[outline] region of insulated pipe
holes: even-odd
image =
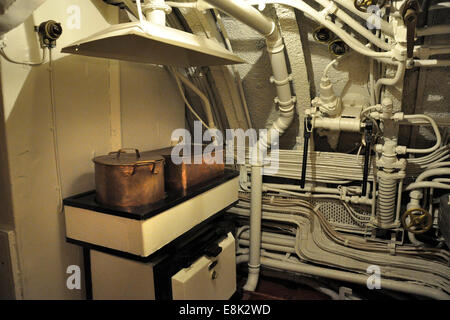
[[[315,276],[355,283],[366,286],[369,276],[361,274],[353,273],[314,266],[301,263],[295,263],[287,261],[276,260],[271,258],[267,258],[263,256],[261,260],[262,265],[278,269],[313,275]],[[385,289],[414,294],[440,300],[449,300],[450,296],[441,290],[406,282],[402,282],[383,278],[381,280],[381,287]]]
[[[259,161],[257,164],[252,165],[251,174],[251,180],[252,184],[251,191],[250,226],[250,247],[248,267],[249,271],[248,277],[244,289],[248,291],[255,291],[256,287],[258,283],[260,266],[261,235],[262,205],[262,165]]]
[[[172,68],[172,70],[178,78],[179,79],[190,89],[202,100],[205,112],[207,117],[208,125],[210,129],[216,128],[215,125],[212,110],[211,105],[209,100],[204,93],[200,90],[186,77],[180,73],[174,68]]]

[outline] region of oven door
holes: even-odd
[[[204,255],[199,258],[187,268],[183,268],[171,278],[172,288],[172,298],[175,300],[225,300],[230,298],[236,290],[236,275],[235,252],[235,240],[232,234],[228,233],[227,237],[217,245],[221,248],[215,257],[214,254]]]

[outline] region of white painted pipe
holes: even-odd
[[[250,26],[266,37],[267,48],[272,67],[273,75],[273,82],[275,83],[278,97],[276,98],[279,105],[280,115],[269,130],[269,135],[259,140],[257,150],[263,150],[270,146],[273,137],[271,133],[275,131],[280,135],[289,127],[294,117],[294,111],[295,99],[292,95],[284,50],[284,45],[279,31],[274,21],[273,21],[248,4],[238,0],[206,0],[205,2],[213,5],[220,10]],[[251,190],[250,245],[249,274],[244,290],[255,291],[259,279],[260,249],[261,242],[262,192],[262,165],[259,159],[257,164],[252,165]]]
[[[418,28],[416,31],[416,35],[419,37],[432,35],[449,34],[450,34],[450,25],[436,25],[434,26],[430,26],[422,28]]]
[[[354,6],[354,1],[352,0],[333,0],[333,1],[361,18],[366,21],[372,17],[373,13],[369,13],[360,11]],[[394,36],[394,33],[393,26],[386,21],[381,19],[380,18],[380,22],[381,30],[385,33],[390,36]]]
[[[160,25],[165,26],[166,22],[166,13],[164,9],[166,7],[165,0],[145,0],[144,5],[142,6],[148,22],[149,22]]]
[[[263,241],[261,244],[261,248],[272,251],[283,252],[283,253],[287,252],[288,253],[295,254],[295,249],[294,247],[290,247],[274,244],[270,243],[266,241]],[[238,242],[239,245],[247,246],[251,245],[249,241],[244,239],[240,239]]]
[[[263,35],[267,37],[274,33],[276,30],[276,26],[274,22],[269,18],[260,13],[257,9],[254,8],[249,4],[244,1],[238,0],[205,0],[205,2],[210,4],[218,9],[239,20],[251,27]]]
[[[300,263],[296,263],[269,258],[262,256],[261,261],[262,265],[278,269],[313,275],[315,276],[349,282],[366,286],[369,276],[360,274],[347,272],[328,268],[323,268],[311,265]],[[381,288],[391,290],[428,297],[433,299],[442,300],[449,300],[450,296],[441,290],[415,284],[406,281],[402,282],[388,279],[381,277]]]
[[[432,165],[427,166],[427,170],[437,168],[444,167],[448,167],[450,166],[450,162],[446,161],[447,162],[441,162],[430,164]]]
[[[417,67],[446,67],[450,66],[450,60],[444,60],[431,59],[427,60],[414,60],[414,66]]]
[[[339,8],[335,9],[337,10],[333,10],[333,14],[335,15],[354,30],[379,48],[388,51],[392,49],[392,46],[378,38],[370,31],[364,27],[350,16],[346,12]],[[323,7],[326,8],[332,6],[333,2],[326,0],[314,0],[317,2]]]
[[[436,138],[436,142],[434,146],[430,148],[424,149],[420,149],[408,148],[407,147],[406,152],[411,153],[429,153],[433,152],[439,148],[441,144],[442,140],[442,138],[438,127],[434,119],[429,116],[422,114],[419,114],[415,115],[404,115],[404,119],[406,120],[413,119],[424,119],[428,121],[432,127],[434,131]]]
[[[275,3],[282,4],[293,7],[307,14],[311,18],[324,26],[333,32],[355,51],[363,55],[375,58],[392,58],[393,54],[391,51],[387,52],[377,52],[368,48],[330,20],[325,17],[327,16],[315,10],[303,1],[293,0],[277,0],[272,2]]]
[[[248,268],[249,272],[247,281],[244,287],[245,290],[250,291],[254,291],[257,286],[259,277],[260,263],[261,237],[262,204],[262,164],[260,163],[252,165],[251,183],[252,181],[251,194],[250,231],[250,248]]]
[[[306,13],[309,18],[321,24],[336,34],[354,50],[363,55],[375,58],[392,58],[394,54],[390,51],[388,52],[377,52],[368,48],[330,20],[326,18],[326,15],[317,11],[303,1],[295,0],[269,0],[271,1],[264,0],[264,3],[274,3],[286,5],[297,9]],[[248,4],[241,1],[233,0],[226,1],[218,0],[204,0],[221,10],[239,19],[250,26],[258,30],[254,25],[260,25],[260,22],[256,21],[252,21],[255,16],[254,12],[246,16],[246,12],[250,12],[249,7],[255,10],[255,12],[260,13]],[[228,10],[232,7],[239,12],[239,14],[235,14]],[[246,7],[243,11],[242,8],[236,9],[240,6],[244,6]],[[244,20],[237,17],[238,17],[245,18]]]
[[[291,237],[291,239],[285,238],[281,238],[277,237],[265,232],[263,232],[262,235],[262,241],[263,243],[274,244],[280,246],[282,246],[288,248],[294,248],[295,246],[295,241],[296,243],[295,237]],[[239,238],[239,240],[250,240],[250,231],[246,231],[240,234],[242,235]]]
[[[212,110],[212,108],[209,100],[203,92],[199,89],[186,77],[179,72],[174,68],[172,70],[179,79],[200,98],[203,104],[205,112],[207,117],[208,125],[210,129],[216,128],[215,125]]]
[[[327,193],[340,195],[340,191],[336,188],[331,188],[315,186],[306,186],[302,188],[298,185],[283,184],[265,183],[264,182],[263,189],[274,189],[286,190],[299,191],[309,192],[322,193]],[[360,194],[360,189],[359,192]]]
[[[404,74],[406,67],[406,66],[405,62],[397,62],[397,69],[394,77],[392,78],[384,78],[377,80],[376,84],[375,85],[375,96],[377,101],[379,101],[381,92],[381,89],[383,85],[387,85],[389,86],[396,85],[402,78]]]
[[[426,59],[431,56],[435,55],[446,54],[450,53],[450,47],[445,45],[443,46],[419,46],[417,49],[417,53],[418,57],[422,59]]]
[[[333,131],[356,132],[360,132],[361,128],[361,120],[358,118],[346,118],[342,117],[330,118],[328,117],[324,118],[318,117],[314,117],[312,122],[314,128],[320,128]]]
[[[437,176],[450,175],[450,168],[436,168],[428,170],[427,170],[420,174],[417,178],[415,182],[419,182],[423,181],[427,178],[433,176]]]
[[[445,184],[437,182],[427,181],[424,181],[420,182],[416,182],[411,184],[406,187],[405,191],[410,191],[415,189],[432,188],[439,189],[450,190],[450,184]]]
[[[141,1],[145,1],[143,0],[136,0],[137,11],[139,20],[141,24],[142,25],[144,21],[144,18],[142,8]]]

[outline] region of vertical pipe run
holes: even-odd
[[[149,22],[160,25],[165,26],[166,22],[166,13],[163,8],[166,6],[165,1],[166,0],[145,0],[144,2],[143,9],[148,22]]]
[[[260,266],[261,238],[262,203],[262,166],[261,161],[251,166],[251,183],[252,181],[251,195],[250,230],[250,249],[248,266],[249,268],[249,272],[247,281],[243,289],[249,291],[254,291],[258,283]]]
[[[281,34],[274,21],[264,15],[247,3],[241,0],[204,0],[218,9],[239,20],[251,27],[266,37],[267,49],[272,67],[273,75],[270,81],[275,84],[278,96],[275,100],[279,107],[280,115],[268,130],[268,134],[258,140],[257,149],[258,157],[260,151],[263,151],[270,147],[273,140],[273,134],[281,135],[290,125],[294,117],[295,97],[292,96],[290,85],[291,78],[288,73],[287,64],[284,51],[284,46]],[[261,230],[261,220],[262,214],[261,210],[262,196],[262,159],[257,158],[257,164],[252,164],[251,193],[250,242],[249,275],[244,289],[250,291],[254,291],[258,283],[260,264]]]

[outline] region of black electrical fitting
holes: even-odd
[[[36,30],[39,34],[41,42],[41,47],[54,48],[56,45],[56,41],[61,35],[63,31],[61,24],[56,22],[52,20],[48,20],[48,21],[43,22],[38,26],[40,27],[36,27]]]
[[[336,39],[329,44],[329,51],[336,56],[341,56],[347,53],[349,49],[345,42],[340,39]]]
[[[309,140],[311,136],[312,130],[312,118],[309,116],[305,118],[304,127],[304,132],[303,155],[301,172],[300,187],[303,188],[305,187],[306,179],[307,160],[308,158]]]
[[[364,132],[365,150],[364,167],[363,171],[362,192],[362,196],[365,196],[367,192],[367,187],[369,168],[371,151],[371,147],[373,138],[373,124],[370,120],[366,120],[368,121],[365,121]]]
[[[315,40],[321,43],[327,43],[331,41],[334,37],[334,34],[328,29],[325,27],[321,26],[317,28],[316,28],[313,33],[313,36]]]

